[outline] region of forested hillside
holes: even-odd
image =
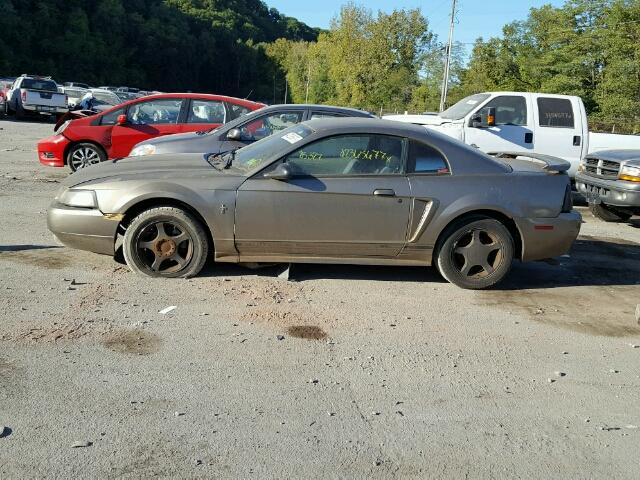
[[[283,15],[260,0],[0,0],[0,75],[27,73],[50,74],[58,81],[76,80],[96,85],[128,85],[170,91],[192,90],[231,94],[244,97],[251,93],[251,98],[270,99],[273,95],[274,65],[256,45],[261,42],[271,42],[279,38],[309,41],[317,38],[317,31],[294,19]]]

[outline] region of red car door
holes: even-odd
[[[116,124],[111,131],[111,147],[109,153],[109,158],[119,158],[128,156],[132,148],[138,143],[145,140],[163,135],[173,134],[182,132],[182,126],[179,121],[182,106],[186,99],[182,98],[152,98],[129,105],[127,112],[127,122],[123,124]]]

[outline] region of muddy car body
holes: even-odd
[[[224,156],[193,154],[157,155],[104,163],[69,176],[47,213],[49,229],[67,246],[113,255],[121,242],[125,259],[134,271],[154,276],[187,277],[199,273],[210,251],[217,262],[299,262],[418,265],[436,265],[446,279],[464,288],[485,288],[499,282],[510,269],[512,259],[535,260],[566,254],[579,232],[580,215],[572,210],[569,178],[561,169],[523,160],[500,161],[447,136],[417,126],[381,120],[353,119],[310,120]]]

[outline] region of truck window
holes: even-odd
[[[491,94],[483,93],[469,96],[463,99],[439,114],[441,118],[456,120],[463,118],[479,104],[488,98]]]
[[[496,97],[486,104],[483,108],[492,107],[496,108],[496,114],[495,121],[496,125],[515,125],[522,126],[527,125],[527,107],[525,98],[522,96],[505,96]]]
[[[537,102],[539,113],[539,125],[543,127],[570,128],[574,128],[574,122],[573,109],[570,100],[558,98],[538,97]]]
[[[56,83],[50,80],[41,80],[29,78],[23,78],[20,88],[38,90],[57,92],[58,90]]]

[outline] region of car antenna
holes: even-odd
[[[253,92],[253,88],[249,93],[244,99],[247,100]]]

